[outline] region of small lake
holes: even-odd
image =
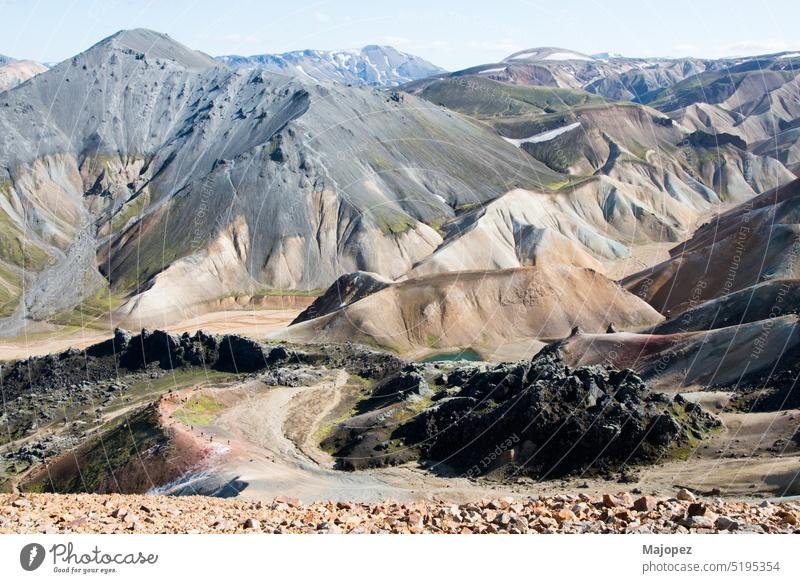
[[[472,361],[482,361],[483,359],[480,354],[470,348],[466,348],[457,352],[442,353],[430,355],[418,361],[422,363],[427,363],[447,361],[457,361],[461,360]]]

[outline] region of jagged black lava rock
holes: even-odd
[[[434,394],[427,381],[422,374],[416,370],[411,366],[391,376],[380,383],[373,392],[373,398],[389,401],[402,401],[413,395],[421,397],[429,397]]]
[[[417,445],[425,458],[467,475],[480,475],[504,467],[529,476],[549,477],[587,470],[600,470],[615,465],[655,459],[669,447],[697,436],[720,423],[693,403],[651,391],[643,380],[632,371],[600,366],[572,368],[566,365],[554,344],[545,348],[529,363],[501,364],[480,373],[471,368],[463,374],[456,370],[448,375],[448,383],[464,382],[457,394],[440,400],[395,432],[410,444]]]

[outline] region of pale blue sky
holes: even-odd
[[[226,0],[204,1],[174,0],[0,0],[0,54],[46,62],[65,59],[122,28],[146,27],[165,32],[180,42],[214,55],[273,53],[305,48],[330,49],[356,47],[374,43],[388,44],[424,57],[451,70],[501,59],[516,50],[538,46],[561,46],[588,53],[607,51],[632,56],[685,56],[716,57],[800,49],[796,28],[800,18],[800,3],[796,0],[658,0],[582,0],[501,0],[491,1],[457,0],[281,0]]]

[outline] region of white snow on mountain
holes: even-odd
[[[526,138],[518,139],[508,138],[503,136],[504,140],[519,147],[525,143],[539,143],[549,141],[560,135],[580,127],[581,123],[579,122],[575,122],[573,123],[533,135]]]

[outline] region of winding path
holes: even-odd
[[[407,499],[410,492],[408,486],[399,486],[373,473],[336,471],[328,464],[322,465],[307,455],[286,435],[285,427],[294,399],[309,391],[330,390],[330,398],[311,424],[304,431],[304,449],[316,448],[313,438],[321,422],[336,406],[341,396],[340,387],[348,381],[345,371],[337,371],[332,378],[308,387],[276,387],[244,399],[222,414],[215,422],[209,433],[219,435],[219,441],[230,438],[230,450],[219,463],[218,472],[213,478],[220,482],[237,484],[243,498],[269,499],[282,495],[300,498],[305,502],[315,500],[346,500],[379,501],[389,499]]]

